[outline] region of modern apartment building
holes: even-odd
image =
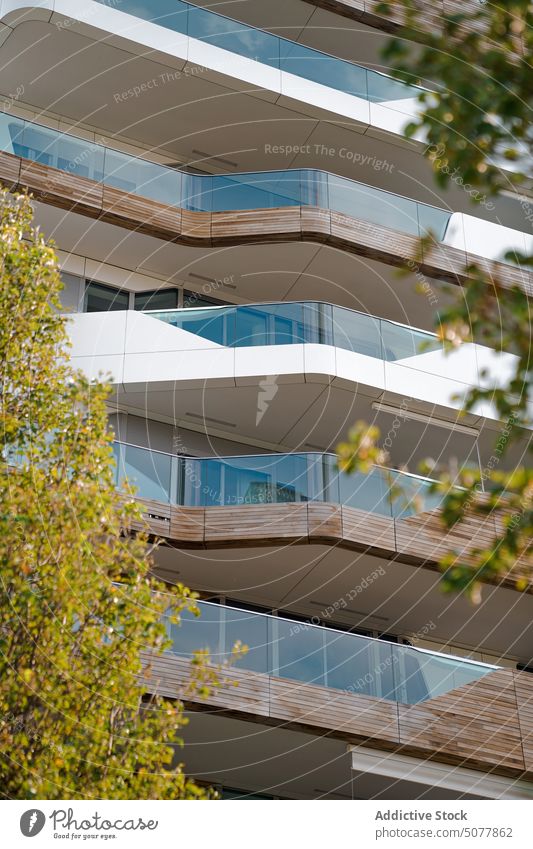
[[[505,427],[489,403],[463,418],[456,395],[484,382],[484,368],[505,375],[513,356],[468,343],[446,358],[433,331],[438,313],[460,290],[467,258],[482,257],[508,282],[533,290],[529,272],[502,260],[504,250],[532,250],[520,202],[510,194],[474,207],[464,187],[436,188],[421,140],[405,141],[401,130],[415,109],[416,90],[388,77],[379,53],[393,23],[377,15],[373,3],[350,0],[190,3],[173,0],[1,0],[0,57],[3,79],[0,125],[0,179],[34,193],[37,221],[58,246],[71,329],[73,362],[90,375],[112,374],[110,422],[116,438],[117,484],[134,483],[152,533],[165,540],[156,553],[156,571],[169,584],[180,580],[200,593],[201,616],[172,629],[174,650],[155,662],[145,687],[176,698],[184,691],[190,652],[208,647],[215,662],[226,660],[236,639],[249,646],[244,658],[222,675],[222,685],[209,699],[192,702],[182,757],[191,775],[219,787],[224,798],[347,799],[531,798],[533,791],[532,597],[507,580],[485,586],[480,606],[440,592],[437,561],[451,547],[463,557],[496,534],[500,517],[470,518],[446,535],[438,521],[439,502],[417,470],[422,459],[484,467]],[[347,477],[336,470],[335,447],[357,419],[379,426],[389,467]],[[421,259],[414,259],[419,235],[432,232],[435,244]],[[502,459],[502,468],[520,462],[527,434]]]

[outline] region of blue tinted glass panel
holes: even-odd
[[[392,78],[375,71],[368,70],[368,99],[372,102],[387,103],[417,97],[422,90],[416,87],[412,87]]]
[[[187,25],[189,5],[181,0],[123,0],[118,5],[119,9],[135,16],[180,33],[187,34]],[[97,0],[105,5],[109,5],[109,0]]]
[[[334,345],[349,350],[375,358],[382,359],[381,342],[381,323],[378,318],[337,307],[333,307],[333,323]]]
[[[420,235],[423,236],[433,232],[437,240],[441,241],[444,239],[449,221],[451,217],[451,213],[441,209],[423,204],[418,204],[418,213],[419,219]]]
[[[333,175],[329,175],[329,194],[330,208],[336,211],[372,222],[382,226],[418,236],[418,227],[417,204],[411,200]]]
[[[240,55],[279,68],[279,39],[275,36],[212,12],[191,6],[189,10],[189,36],[206,42],[214,46],[236,53]]]
[[[126,192],[134,193],[170,205],[176,206],[180,204],[181,191],[180,184],[181,174],[167,167],[106,149],[105,160],[105,183]]]
[[[235,344],[239,347],[263,345],[299,344],[306,341],[306,329],[304,325],[302,305],[297,303],[288,303],[286,304],[260,305],[252,307],[239,307],[236,311],[236,329]]]
[[[248,612],[246,610],[226,607],[224,620],[225,646],[226,655],[230,656],[233,646],[239,641],[248,648],[244,657],[237,662],[238,668],[243,668],[267,674],[269,670],[268,656],[269,652],[268,637],[268,617]]]
[[[121,471],[131,485],[135,487],[141,497],[169,503],[170,497],[171,455],[151,451],[146,449],[128,445],[123,445],[123,453],[124,461]]]
[[[387,516],[391,516],[391,512],[386,475],[380,470],[376,469],[366,474],[358,472],[349,475],[342,472],[338,472],[341,503],[365,511]]]
[[[218,175],[213,177],[212,210],[217,211],[263,208],[274,208],[300,205],[300,170],[289,171],[249,173],[227,176]]]
[[[282,70],[351,95],[367,99],[367,72],[364,68],[324,54],[306,46],[281,39],[280,43],[281,55],[280,64]]]
[[[394,518],[402,518],[436,509],[442,504],[443,497],[441,493],[430,493],[431,482],[422,478],[391,472],[390,476],[392,485],[392,506]]]
[[[355,635],[332,630],[325,630],[327,669],[327,686],[358,694],[374,695],[376,676],[372,674],[374,666],[372,659],[372,642],[359,637]]]
[[[191,309],[175,310],[157,314],[157,318],[173,326],[222,346],[233,346],[235,338],[235,308],[226,308]]]
[[[273,675],[316,685],[326,686],[325,666],[324,629],[297,622],[269,617],[270,632],[269,636],[272,646],[272,669]]]
[[[221,663],[225,658],[224,648],[221,644],[221,635],[223,616],[223,608],[219,605],[197,602],[201,614],[199,618],[187,611],[183,611],[180,615],[180,625],[170,625],[173,643],[172,652],[191,658],[195,652],[207,649],[214,663]]]
[[[442,343],[432,334],[384,321],[380,324],[382,328],[383,350],[383,356],[388,361],[400,361],[415,357],[421,358],[416,367],[423,369],[423,352],[442,350]]]
[[[1,150],[14,155],[24,157],[26,156],[26,150],[23,145],[23,136],[25,124],[23,120],[17,118],[6,113],[0,113],[0,146]]]

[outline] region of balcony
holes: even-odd
[[[302,78],[375,103],[414,99],[418,96],[421,88],[404,84],[388,76],[265,31],[245,24],[214,12],[179,0],[160,0],[143,4],[132,0],[125,0],[117,5],[121,11],[162,27],[205,43]],[[96,0],[109,8],[109,0]]]
[[[143,314],[222,346],[233,348],[279,345],[314,344],[328,345],[389,362],[415,357],[422,361],[424,352],[441,351],[442,345],[436,335],[352,310],[323,302],[285,302],[232,306],[220,306],[166,310],[145,310]],[[417,361],[417,368],[423,367]]]
[[[343,505],[388,518],[403,518],[439,507],[442,496],[428,492],[432,482],[426,478],[377,467],[367,474],[359,473],[348,475],[336,469],[336,455],[312,453],[269,454],[214,458],[187,458],[117,441],[112,445],[116,462],[116,483],[121,489],[126,479],[135,489],[140,498],[166,504],[194,507],[319,503]],[[401,493],[397,498],[392,495],[401,488]]]
[[[451,216],[450,212],[345,178],[312,169],[291,169],[279,171],[224,175],[195,175],[129,155],[5,113],[0,113],[0,150],[16,156],[170,206],[196,212],[218,212],[238,210],[273,209],[310,206],[323,208],[349,215],[414,236],[421,236],[432,231],[440,242],[444,238]]]
[[[27,161],[37,163],[41,170],[39,179],[46,183],[45,197],[51,204],[54,194],[49,184],[54,181],[54,169],[70,175],[76,185],[66,190],[68,198],[74,191],[77,209],[88,203],[94,216],[96,197],[90,183],[95,183],[116,192],[125,193],[114,198],[109,212],[121,218],[125,200],[129,196],[145,198],[169,210],[212,214],[246,211],[270,210],[280,217],[276,225],[276,233],[283,232],[282,217],[298,210],[327,210],[332,215],[344,216],[372,224],[362,235],[365,244],[364,255],[382,258],[392,231],[416,238],[431,233],[440,245],[455,253],[464,252],[469,257],[479,256],[494,260],[502,260],[505,250],[523,253],[533,248],[533,237],[517,230],[460,213],[454,213],[343,177],[319,170],[302,168],[226,175],[199,175],[182,172],[173,167],[151,162],[6,113],[0,113],[0,151],[20,158],[23,164]],[[155,219],[150,229],[151,234],[160,235],[155,222],[165,219],[160,207],[143,209],[143,221]],[[195,242],[209,236],[200,214],[199,224],[191,227]],[[400,238],[394,252],[401,260],[412,248]],[[347,223],[345,219],[337,224],[337,237],[347,237]],[[6,161],[4,179],[12,179],[14,163]],[[164,232],[177,225],[167,213]],[[447,261],[443,254],[441,277],[446,277]],[[286,223],[296,239],[293,218]],[[266,219],[263,228],[268,231]]]
[[[220,663],[230,658],[233,645],[239,640],[248,647],[247,653],[236,664],[239,669],[364,696],[412,705],[432,699],[476,681],[494,671],[497,667],[330,628],[219,604],[198,602],[201,614],[199,618],[188,612],[182,613],[180,625],[167,623],[168,633],[173,642],[172,653],[190,659],[198,649],[208,649],[213,663]]]

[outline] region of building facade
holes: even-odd
[[[406,141],[401,131],[416,107],[417,90],[390,78],[379,53],[395,21],[381,18],[370,3],[291,0],[217,4],[138,0],[37,0],[32,4],[6,0],[0,4],[4,98],[0,118],[0,177],[5,184],[33,192],[38,223],[57,244],[64,282],[63,303],[70,316],[73,363],[92,376],[111,374],[110,424],[115,435],[118,486],[133,482],[151,532],[164,540],[156,554],[156,573],[170,584],[181,581],[200,593],[201,616],[171,630],[174,649],[155,661],[145,688],[178,698],[184,691],[190,652],[207,647],[215,663],[226,661],[236,640],[248,645],[247,655],[222,673],[222,685],[206,700],[191,701],[183,758],[191,775],[219,787],[224,798],[351,799],[530,798],[533,790],[532,596],[517,592],[511,579],[486,586],[479,607],[439,590],[438,559],[451,547],[464,557],[497,534],[499,517],[467,520],[446,535],[438,521],[439,501],[418,471],[422,459],[484,468],[507,426],[488,403],[460,418],[460,394],[484,383],[484,368],[506,375],[514,357],[471,342],[446,358],[433,329],[440,310],[458,294],[468,258],[483,257],[510,284],[532,291],[530,273],[501,258],[505,250],[532,250],[519,200],[506,195],[475,207],[460,182],[436,189],[421,140]],[[335,447],[357,419],[378,425],[388,467],[348,477],[336,468]],[[502,468],[521,462],[527,434],[502,458]],[[419,236],[433,233],[432,248],[416,260]]]

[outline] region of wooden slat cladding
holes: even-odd
[[[533,674],[529,673],[515,673],[515,686],[517,701],[518,716],[520,725],[525,765],[526,770],[533,772]]]
[[[205,520],[205,544],[255,544],[266,539],[276,542],[307,540],[308,533],[307,512],[307,504],[289,504],[253,505],[246,504],[235,507],[214,507],[206,509]]]
[[[268,676],[232,667],[217,674],[220,684],[209,697],[208,702],[210,706],[223,708],[231,712],[252,713],[257,716],[268,717],[268,711],[270,680]],[[147,690],[168,697],[194,701],[188,691],[189,671],[189,661],[185,659],[169,653],[152,657],[144,651],[142,658],[145,671],[143,681]]]
[[[307,504],[307,508],[308,535],[310,540],[314,542],[325,541],[337,541],[342,538],[342,509],[340,505],[324,503],[311,503]]]
[[[502,669],[490,673],[483,678],[431,700],[414,705],[399,705],[400,744],[410,748],[428,750],[456,758],[458,762],[466,762],[484,767],[496,764],[501,768],[525,770],[513,670]]]
[[[490,545],[501,525],[496,515],[482,517],[467,515],[462,523],[447,532],[440,523],[438,511],[431,511],[396,520],[350,507],[318,502],[298,504],[248,504],[233,506],[201,508],[170,506],[141,500],[148,530],[155,535],[163,537],[174,547],[266,546],[290,544],[325,543],[365,552],[388,559],[435,569],[440,557],[446,552],[455,550],[465,563],[472,562],[471,553],[474,548],[483,548]],[[530,559],[524,554],[509,577],[494,579],[494,583],[514,589],[517,578],[526,574],[531,567]],[[150,513],[156,516],[169,516],[169,521],[149,518]]]
[[[405,23],[405,9],[393,2],[386,17],[379,9],[380,0],[304,0],[311,5],[329,11],[341,16],[381,30],[385,32],[397,34]],[[457,15],[480,12],[481,0],[416,0],[415,7],[417,28],[422,41],[425,32],[441,33],[444,19]],[[473,21],[468,20],[461,24],[461,33],[477,32],[482,33],[486,28],[481,20]],[[520,55],[524,52],[523,39],[519,36],[513,38],[515,54]]]
[[[6,186],[11,189],[17,187],[20,181],[21,160],[19,157],[6,153],[0,153],[0,181]]]
[[[304,683],[271,677],[269,713],[271,717],[288,723],[320,729],[333,730],[348,738],[356,737],[360,740],[368,741],[372,739],[398,743],[398,715],[396,703]]]
[[[20,185],[29,189],[37,198],[60,208],[71,209],[96,218],[101,212],[103,204],[103,184],[34,162],[21,159],[20,179]]]
[[[496,669],[477,681],[425,702],[409,705],[262,674],[233,667],[224,669],[219,677],[221,685],[204,700],[187,694],[189,664],[185,659],[169,653],[155,658],[145,654],[143,660],[146,671],[143,681],[147,691],[190,702],[199,709],[215,709],[225,714],[314,733],[324,732],[350,743],[369,743],[375,747],[506,775],[533,775],[532,716],[533,679],[529,674]]]
[[[181,209],[173,207],[104,185],[102,209],[106,221],[164,239],[173,240],[181,231]]]
[[[173,505],[170,510],[170,537],[186,543],[196,543],[203,544],[205,537],[205,510],[202,508],[191,508]]]
[[[386,557],[388,552],[396,552],[394,519],[348,507],[342,506],[342,523],[343,527],[341,540],[347,544],[351,543],[354,547],[373,550],[377,553],[383,553]]]
[[[247,244],[280,243],[299,240],[323,243],[347,252],[377,260],[392,266],[414,268],[412,258],[417,250],[417,238],[388,228],[326,209],[311,207],[293,207],[208,213],[181,209],[132,194],[62,171],[0,152],[0,180],[10,187],[27,189],[40,199],[53,206],[64,208],[170,242],[201,247]],[[416,269],[428,277],[460,284],[464,283],[467,260],[477,259],[460,250],[436,243],[425,255]],[[532,274],[512,266],[480,259],[484,266],[506,286],[520,285],[528,294],[533,294]]]
[[[439,560],[443,555],[452,550],[457,551],[463,562],[468,563],[474,562],[470,555],[473,549],[487,547],[496,535],[496,524],[493,516],[482,517],[466,514],[461,522],[448,531],[443,528],[438,510],[418,514],[396,521],[396,547],[399,554],[414,557],[417,561],[422,555],[435,562]]]

